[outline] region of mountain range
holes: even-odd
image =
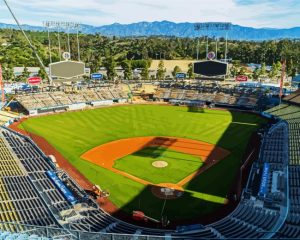
[[[162,21],[160,22],[156,21],[154,22],[141,22],[129,24],[123,24],[115,23],[110,25],[98,26],[87,25],[85,24],[81,25],[81,32],[87,34],[99,34],[107,36],[132,37],[132,36],[137,37],[162,36],[186,37],[193,38],[200,36],[219,37],[225,37],[226,33],[223,31],[208,30],[204,31],[195,31],[194,23],[184,22],[186,23],[176,23],[168,21]],[[227,33],[230,40],[254,40],[258,41],[267,40],[271,40],[288,38],[293,39],[300,39],[300,27],[289,28],[285,29],[269,28],[258,28],[246,27],[238,25],[232,25],[231,30]],[[45,28],[38,26],[22,25],[24,30],[37,31],[45,31]],[[10,28],[17,29],[17,26],[13,24],[0,23],[0,28]]]

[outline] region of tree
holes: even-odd
[[[253,71],[252,77],[254,80],[258,80],[260,76],[260,70],[261,69],[257,68]]]
[[[141,76],[143,80],[148,80],[149,78],[149,71],[148,67],[144,67],[143,69],[142,67]]]
[[[94,52],[89,53],[91,54],[91,56],[93,59],[89,61],[90,63],[89,65],[92,73],[98,72],[99,71],[99,67],[101,64],[101,55]]]
[[[110,80],[114,80],[114,78],[115,78],[117,74],[116,73],[116,69],[115,71],[116,64],[113,57],[111,56],[110,56],[106,58],[104,62],[104,67],[106,68],[107,74],[107,78]]]
[[[237,60],[233,61],[233,64],[230,69],[230,72],[233,77],[236,77],[239,73],[240,75],[241,67],[240,61],[235,61]]]
[[[280,61],[277,61],[276,66],[279,72],[280,71],[282,70],[282,65]]]
[[[281,69],[278,69],[278,65],[275,63],[273,63],[271,71],[269,73],[269,78],[272,79],[274,79],[277,75],[278,77],[279,70]]]
[[[189,79],[193,79],[195,76],[194,72],[193,71],[193,63],[191,63],[188,65],[188,69],[187,74]]]
[[[24,67],[22,74],[21,81],[26,82],[30,75],[30,72],[29,72],[27,67]]]
[[[22,72],[23,77],[24,77],[28,78],[30,75],[30,73],[27,67],[26,66],[23,70],[23,74]]]
[[[195,40],[191,38],[165,37],[127,38],[119,38],[107,37],[97,34],[93,35],[87,34],[80,34],[81,50],[81,60],[87,63],[87,66],[91,68],[91,72],[98,72],[100,66],[104,66],[102,61],[105,60],[105,56],[111,56],[116,61],[120,63],[125,60],[136,59],[132,61],[132,69],[138,68],[142,70],[145,60],[152,59],[191,59],[195,58],[197,44]],[[256,41],[246,41],[228,40],[228,58],[233,59],[233,63],[239,60],[241,64],[252,63],[260,63],[264,62],[267,65],[271,65],[283,59],[287,62],[287,71],[290,76],[294,75],[297,69],[300,70],[300,41],[295,40],[283,39],[284,40]],[[5,63],[10,66],[22,66],[33,67],[37,66],[37,62],[33,54],[31,49],[27,47],[27,43],[24,39],[21,32],[17,30],[4,30],[0,29],[0,42],[5,44],[0,46],[0,63]],[[37,49],[40,56],[46,65],[49,63],[48,46],[48,37],[46,32],[27,32]],[[225,39],[220,40],[219,54],[220,58],[224,58],[225,50]],[[60,59],[59,52],[56,47],[52,52],[52,59],[54,62]],[[240,67],[231,69],[231,76],[237,75]],[[77,52],[76,43],[70,46],[73,53]],[[205,48],[200,48],[199,56],[205,56]],[[76,40],[76,34],[70,33],[71,40]],[[57,40],[54,37],[53,45],[58,46]],[[211,44],[210,48],[214,47],[212,42],[209,38]],[[205,40],[202,37],[201,41]],[[190,75],[193,76],[192,71]]]
[[[131,79],[132,79],[132,71],[131,62],[127,60],[123,61],[122,61],[121,65],[124,71],[124,79],[128,80]]]
[[[286,70],[287,76],[291,77],[295,77],[297,73],[297,68],[294,64],[294,63],[293,59],[289,59],[286,64]]]
[[[158,65],[157,74],[157,79],[162,80],[165,78],[166,69],[164,67],[164,62],[161,60]]]
[[[261,76],[266,76],[267,74],[266,65],[267,64],[263,63],[261,64],[260,73]]]
[[[182,72],[181,68],[179,66],[175,66],[173,72],[172,70],[172,75],[175,79],[177,73],[178,73]]]
[[[46,73],[44,69],[40,68],[38,72],[38,76],[42,79],[42,81],[48,78]]]
[[[244,66],[242,66],[239,71],[238,74],[241,75],[245,75],[247,71],[247,68]]]
[[[14,79],[14,73],[12,68],[10,67],[6,67],[4,68],[3,69],[3,79],[7,81],[13,81]]]
[[[142,50],[142,59],[148,59],[149,58],[148,53],[147,47],[145,46]]]
[[[149,79],[149,70],[151,63],[151,61],[145,61],[145,63],[142,68],[141,75],[142,79],[147,80]]]
[[[147,60],[131,60],[132,69],[142,68],[140,69],[147,67],[149,68],[151,64],[151,61]]]

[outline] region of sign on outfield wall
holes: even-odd
[[[91,79],[96,80],[102,80],[103,78],[103,74],[99,73],[95,73],[91,74]]]
[[[41,83],[41,78],[39,77],[29,77],[28,79],[28,83],[32,85],[39,84]]]
[[[85,65],[83,62],[69,61],[60,61],[62,62],[58,62],[50,64],[49,65],[50,74],[52,78],[69,79],[75,78],[76,77],[83,76],[85,73]]]
[[[247,82],[248,81],[248,77],[243,75],[238,76],[236,77],[236,81],[241,82]]]
[[[184,73],[183,73],[179,72],[181,73],[176,73],[176,79],[185,79],[186,78],[186,74]]]

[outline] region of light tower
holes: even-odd
[[[80,55],[79,30],[81,26],[79,23],[73,22],[48,21],[44,21],[43,26],[47,29],[48,35],[49,60],[50,64],[49,65],[49,74],[53,80],[54,78],[56,82],[64,82],[79,81],[79,78],[85,74],[85,63],[81,62]],[[56,62],[52,62],[52,45],[53,41],[51,41],[51,33],[56,32],[57,39],[58,43],[58,48],[60,61]],[[70,33],[76,33],[76,37],[77,45],[76,43],[77,51],[77,56],[76,60],[72,54],[72,51],[70,37]],[[67,34],[67,41],[64,48],[62,47],[61,40],[61,35]]]
[[[2,107],[3,107],[5,103],[5,99],[4,84],[2,74],[2,66],[0,63],[0,80],[1,94]]]
[[[51,43],[51,32],[55,31],[57,34],[58,46],[60,61],[62,56],[61,41],[61,34],[66,33],[67,35],[67,48],[66,50],[70,55],[72,58],[71,50],[70,33],[72,32],[76,32],[77,50],[77,59],[80,63],[80,50],[79,35],[79,31],[81,27],[80,23],[74,22],[69,22],[61,21],[63,22],[53,21],[45,21],[44,20],[43,25],[47,30],[48,34],[48,38],[49,58],[49,62],[52,63],[51,48],[52,48]]]
[[[208,31],[212,31],[217,33],[222,32],[224,33],[225,31],[225,62],[227,62],[228,46],[228,33],[231,29],[232,28],[232,24],[229,22],[223,22],[225,23],[219,22],[207,22],[203,23],[196,23],[194,26],[195,31],[201,33],[201,31],[206,38],[206,57],[207,57],[209,49],[208,42]],[[200,44],[199,42],[199,38],[198,36],[197,51],[197,60],[200,60],[198,59],[199,55],[199,48]],[[218,46],[218,41],[216,38],[216,56],[217,58]]]

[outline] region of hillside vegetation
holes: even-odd
[[[143,74],[147,77],[147,72],[150,66],[151,60],[158,60],[162,59],[171,60],[195,60],[197,57],[197,50],[198,40],[190,38],[166,37],[129,38],[105,37],[100,35],[84,34],[80,34],[81,60],[94,72],[98,71],[100,67],[105,67],[112,72],[107,74],[111,78],[115,76],[115,72],[111,69],[119,65],[128,73],[126,78],[130,78],[132,69],[139,68],[146,69]],[[294,76],[300,68],[300,41],[283,39],[278,41],[277,40],[256,42],[252,41],[229,41],[228,46],[228,58],[233,60],[236,63],[264,63],[267,65],[272,65],[286,58],[287,66],[287,72],[289,76]],[[9,29],[0,29],[0,62],[6,70],[16,66],[39,66],[32,52],[20,31]],[[27,32],[29,36],[46,66],[49,64],[49,59],[48,38],[46,32]],[[58,41],[56,33],[51,33],[52,57],[52,61],[59,61]],[[199,38],[199,59],[204,59],[206,54],[205,38]],[[71,51],[73,59],[77,59],[77,48],[76,35],[71,34]],[[218,58],[225,58],[225,43],[224,39],[220,39],[218,43]],[[62,52],[67,50],[67,35],[61,32],[61,48]],[[209,50],[215,51],[217,42],[213,39],[209,39]],[[10,74],[5,72],[5,76]]]

